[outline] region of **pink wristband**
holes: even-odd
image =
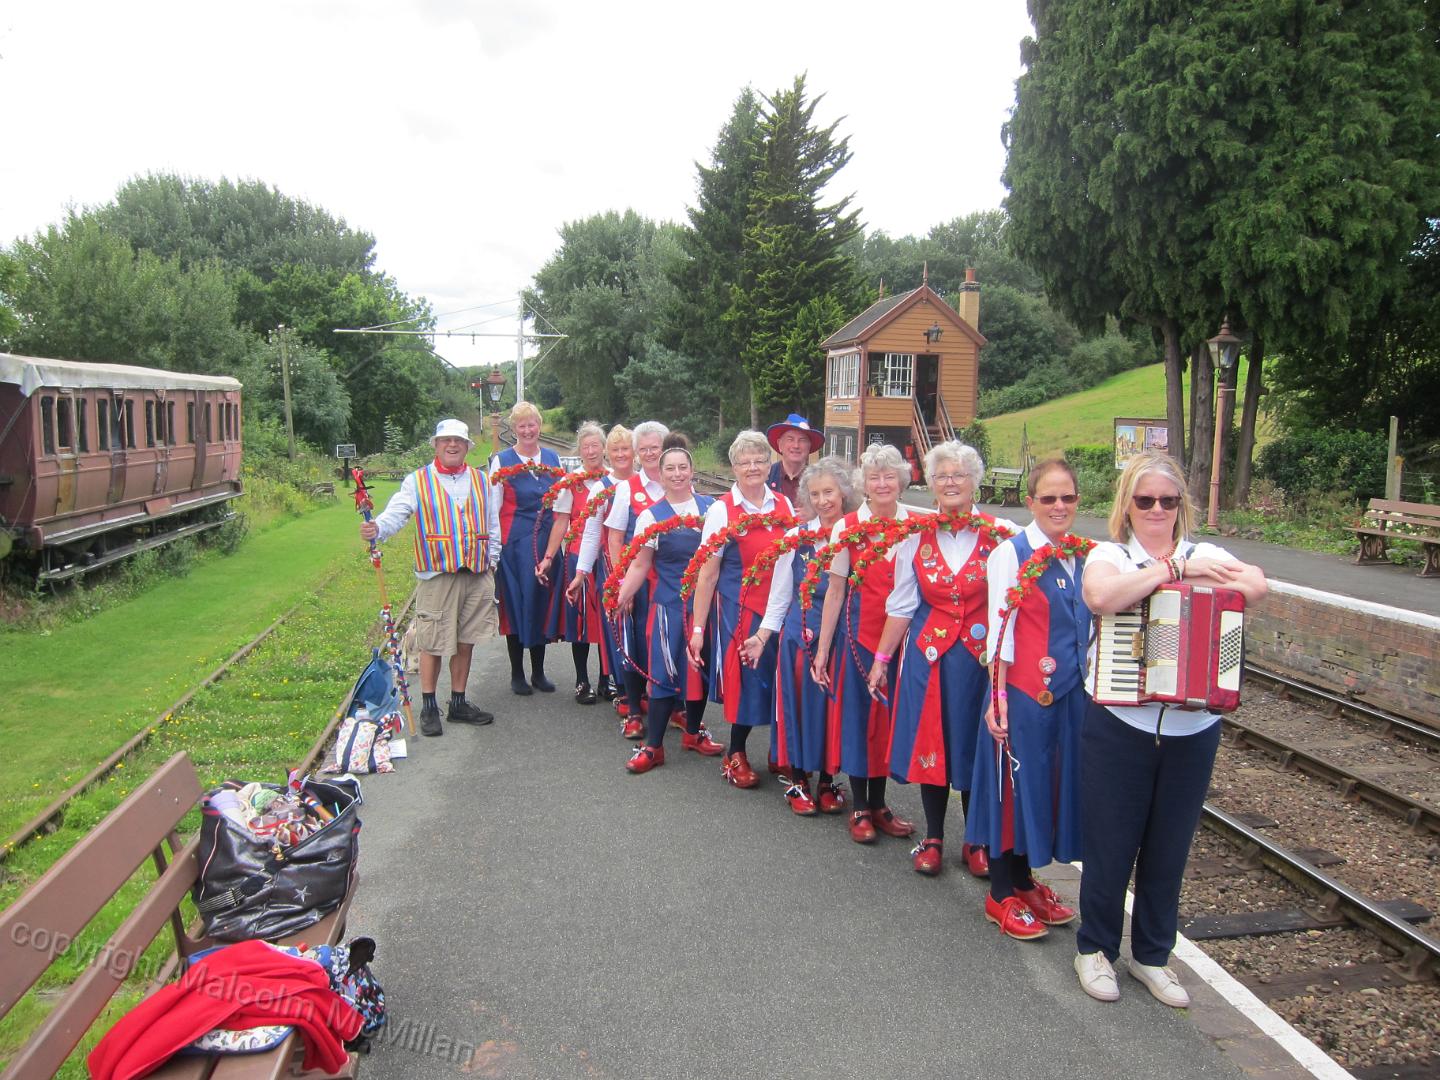
[[[876,652],[874,655],[875,660],[882,663],[888,664],[893,660],[893,655]]]
[[[1008,695],[1006,691],[1001,690],[996,693],[996,697],[1001,700],[1008,700]]]

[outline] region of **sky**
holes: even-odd
[[[150,172],[261,181],[322,208],[376,237],[376,264],[409,294],[428,298],[442,328],[514,334],[518,292],[557,250],[561,225],[612,209],[680,222],[695,198],[697,160],[704,163],[743,86],[771,94],[804,72],[811,95],[824,94],[816,118],[849,138],[853,157],[827,195],[853,194],[865,228],[899,237],[1002,203],[1002,127],[1013,105],[1021,39],[1031,31],[1023,0],[921,0],[907,4],[735,0],[717,5],[622,0],[604,4],[571,0],[256,0],[246,3],[0,0],[0,100],[6,103],[5,149],[0,155],[0,245],[62,220],[68,209],[104,204],[127,179]],[[436,340],[437,350],[458,367],[515,359],[516,342],[510,338]]]

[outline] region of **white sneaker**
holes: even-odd
[[[1083,990],[1094,999],[1107,1002],[1115,1001],[1120,996],[1115,972],[1111,964],[1101,951],[1089,954],[1077,954],[1074,961],[1074,967]]]
[[[1180,984],[1173,970],[1168,967],[1140,964],[1132,959],[1129,964],[1129,973],[1147,987],[1155,998],[1169,1006],[1177,1008],[1187,1008],[1190,1004],[1190,998],[1187,992]]]

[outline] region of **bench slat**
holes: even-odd
[[[202,790],[192,762],[183,752],[175,755],[45,873],[21,898],[0,915],[0,1017],[6,1014],[44,972],[61,949],[37,944],[37,933],[43,931],[49,942],[71,942],[127,881],[200,798]]]

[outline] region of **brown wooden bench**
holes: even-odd
[[[983,503],[1017,507],[1021,505],[1021,488],[1023,477],[1023,470],[1017,468],[993,467],[980,486],[979,501]]]
[[[66,948],[148,859],[158,874],[145,895],[75,981],[61,993],[53,1009],[5,1067],[2,1080],[45,1080],[56,1073],[128,978],[148,946],[169,924],[181,957],[220,943],[189,935],[180,908],[198,877],[198,836],[183,844],[176,829],[204,793],[192,762],[184,752],[175,755],[67,853],[0,916],[0,1017],[6,1016]],[[294,1074],[317,1079],[327,1074],[298,1072],[303,1046],[294,1032],[278,1048],[265,1054],[177,1057],[150,1075],[168,1080],[273,1080]],[[319,922],[278,944],[334,944],[340,941],[357,880],[354,875],[344,903]],[[354,1076],[359,1061],[352,1052],[342,1076]]]
[[[335,484],[332,482],[318,482],[311,485],[310,494],[313,497],[319,497],[324,496],[333,497],[335,494]]]
[[[1386,551],[1388,542],[1392,540],[1414,541],[1423,545],[1425,559],[1419,576],[1427,577],[1440,576],[1440,506],[1411,502],[1371,499],[1366,511],[1363,524],[1352,529],[1360,541],[1360,551],[1356,562],[1362,564],[1387,562]]]

